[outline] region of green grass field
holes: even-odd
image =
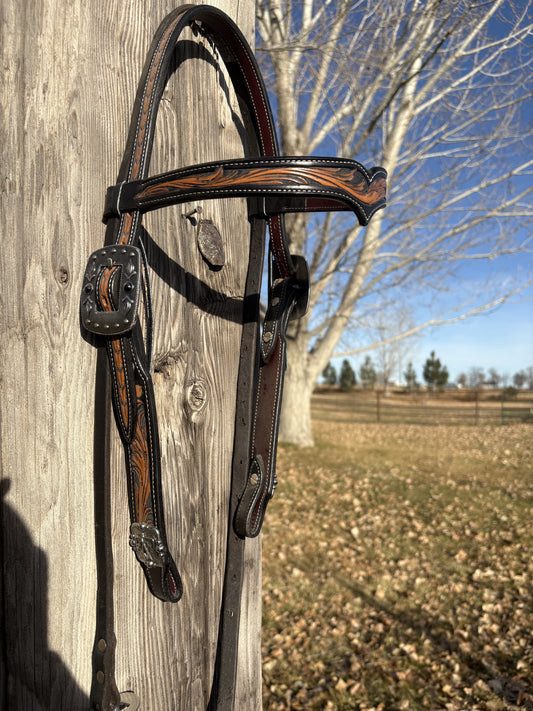
[[[319,395],[314,398],[315,447],[301,450],[281,445],[278,457],[279,486],[268,510],[263,535],[263,655],[264,709],[438,710],[459,711],[515,709],[533,709],[533,427],[529,425],[487,426],[361,424],[350,420],[349,396],[338,394],[338,417],[331,409],[331,401]]]

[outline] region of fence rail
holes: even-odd
[[[483,424],[500,425],[519,423],[533,423],[533,394],[529,393],[510,399],[496,394],[490,395],[464,391],[456,396],[433,394],[414,396],[394,395],[386,398],[381,391],[366,393],[359,391],[344,393],[340,391],[322,390],[315,394],[315,405],[323,412],[328,412],[337,419],[347,416],[353,421],[398,424],[442,424],[479,425]]]

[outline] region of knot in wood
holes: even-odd
[[[60,266],[57,270],[55,275],[58,283],[62,286],[67,286],[69,282],[70,278],[68,269],[64,266]]]
[[[188,385],[186,399],[188,408],[194,413],[198,413],[205,407],[207,400],[207,391],[205,383],[201,380],[194,380]]]

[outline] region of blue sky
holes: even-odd
[[[519,300],[506,303],[490,314],[476,316],[464,321],[439,327],[432,332],[426,334],[414,345],[412,355],[413,364],[421,380],[422,365],[433,349],[442,363],[447,366],[452,382],[462,372],[468,372],[471,367],[482,367],[487,374],[488,368],[494,368],[501,374],[508,373],[511,379],[515,372],[533,365],[533,301]]]
[[[487,376],[490,368],[495,368],[500,375],[508,374],[510,384],[515,373],[533,365],[533,286],[528,290],[489,313],[478,315],[455,323],[443,325],[425,332],[414,340],[397,373],[393,373],[393,380],[399,380],[409,361],[412,361],[419,382],[423,382],[422,374],[423,366],[433,349],[441,363],[448,368],[451,383],[455,381],[460,373],[468,373],[472,367],[482,368]],[[376,354],[372,350],[347,358],[357,372],[366,355],[370,355],[376,365]],[[338,372],[343,358],[335,358],[331,360]]]
[[[392,380],[401,382],[409,360],[413,363],[419,383],[423,382],[422,373],[424,364],[432,350],[448,370],[450,382],[454,382],[461,373],[468,374],[472,368],[482,368],[487,376],[489,369],[493,368],[502,376],[506,374],[510,385],[514,374],[533,365],[533,283],[512,295],[498,307],[467,318],[421,331],[416,337],[409,340],[401,363],[392,375]],[[462,311],[454,312],[459,294],[478,295],[465,309],[479,307],[527,283],[533,275],[533,248],[526,248],[520,253],[491,260],[474,260],[470,263],[465,262],[457,272],[457,279],[449,282],[450,289],[442,292],[437,309],[435,303],[424,303],[422,298],[411,298],[407,303],[415,323],[423,323],[434,317],[446,318],[446,310],[451,318]],[[376,350],[368,350],[347,357],[356,373],[366,356],[370,356],[378,370],[379,354]],[[332,363],[339,372],[343,356],[332,358]],[[346,340],[336,351],[349,351],[350,343]]]
[[[455,382],[460,373],[469,373],[471,368],[482,368],[487,376],[489,369],[494,368],[501,375],[508,374],[510,384],[515,373],[533,365],[533,284],[495,309],[454,323],[442,325],[423,332],[410,342],[409,349],[397,370],[392,376],[392,380],[400,380],[410,360],[413,364],[419,382],[423,383],[422,372],[424,364],[432,350],[448,369],[451,382]],[[378,358],[376,351],[371,350],[347,357],[356,373],[367,355],[371,357],[376,367]],[[485,271],[482,265],[468,269],[470,277],[474,282],[476,276]],[[520,259],[526,268],[528,264],[533,267],[532,255],[523,255]],[[332,363],[339,372],[343,358],[332,358]],[[521,271],[505,270],[508,276],[517,276]],[[430,316],[419,312],[420,320]]]
[[[412,356],[417,372],[421,374],[423,364],[432,349],[447,367],[453,382],[460,373],[467,373],[473,367],[483,368],[486,372],[493,367],[501,374],[508,373],[511,379],[514,373],[533,365],[533,285],[530,285],[493,310],[450,324],[443,325],[423,334],[414,345]],[[525,251],[512,257],[486,261],[475,261],[464,266],[464,280],[482,295],[487,284],[492,283],[509,291],[514,287],[527,282],[529,272],[533,271],[533,252]]]

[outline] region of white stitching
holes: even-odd
[[[265,157],[249,160],[245,159],[237,159],[233,161],[215,161],[177,169],[144,179],[130,182],[139,184],[139,189],[144,189],[172,176],[179,177],[197,173],[201,174],[220,167],[224,169],[245,167],[264,166],[280,163],[286,163],[290,167],[295,164],[310,164],[304,167],[339,167],[354,168],[363,173],[370,183],[375,176],[370,175],[364,166],[356,161],[331,157],[314,158],[310,157],[275,156]]]

